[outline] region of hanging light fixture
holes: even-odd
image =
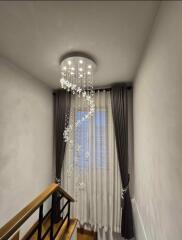
[[[70,144],[71,145],[73,145],[72,131],[76,128],[84,121],[92,117],[95,111],[94,92],[93,88],[94,86],[93,76],[96,68],[96,65],[94,61],[90,58],[83,56],[72,56],[63,59],[60,65],[61,69],[61,80],[60,78],[61,87],[64,89],[77,97],[86,105],[85,108],[87,107],[87,110],[84,116],[83,115],[81,119],[79,119],[71,123],[69,120],[69,124],[66,124],[63,136],[64,137],[64,141]],[[68,121],[70,113],[70,112],[66,114],[66,121]]]

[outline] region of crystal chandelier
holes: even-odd
[[[73,136],[72,132],[78,127],[82,124],[82,122],[92,117],[95,111],[94,94],[93,86],[94,84],[93,79],[93,75],[95,71],[96,67],[96,65],[94,61],[90,58],[83,56],[72,56],[66,58],[62,60],[60,67],[61,67],[61,74],[62,76],[60,80],[61,86],[64,89],[68,92],[75,96],[75,97],[81,99],[78,101],[82,101],[82,106],[84,103],[84,110],[86,110],[84,116],[80,119],[75,120],[75,122],[70,121],[69,119],[72,119],[72,113],[70,112],[67,113],[65,122],[66,122],[65,128],[63,136],[64,137],[64,141],[73,146]],[[80,147],[76,146],[74,146],[78,148]]]

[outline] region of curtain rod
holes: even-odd
[[[112,87],[108,87],[106,88],[96,88],[93,90],[98,91],[111,91],[112,89]],[[133,87],[131,86],[127,86],[128,91],[129,90],[133,89]]]
[[[93,90],[100,90],[100,91],[104,90],[108,90],[108,91],[112,90],[112,86],[118,85],[119,86],[123,86],[121,85],[126,86],[126,88],[130,90],[131,88],[132,90],[133,86],[132,82],[122,82],[124,83],[120,82],[118,82],[111,85],[108,85],[107,87],[107,85],[103,87],[97,87]]]
[[[94,91],[105,91],[103,90],[107,91],[111,91],[112,89],[112,87],[97,87],[99,88],[94,88]],[[132,84],[128,84],[127,87],[128,90],[132,90],[133,88]],[[60,90],[61,89],[54,89],[53,92],[54,95],[56,92]]]

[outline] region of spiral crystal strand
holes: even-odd
[[[93,116],[95,109],[94,97],[93,84],[93,74],[95,67],[95,63],[90,59],[82,57],[71,57],[69,58],[64,60],[61,64],[61,72],[62,78],[60,79],[61,87],[72,94],[75,95],[80,98],[79,102],[81,102],[84,107],[84,109],[87,105],[87,110],[85,114],[85,115],[81,117],[83,118],[76,120],[72,125],[70,120],[70,124],[66,124],[63,136],[64,136],[64,141],[70,144],[72,144],[73,143],[72,134],[73,129],[77,128],[81,123],[82,122],[88,119]],[[72,119],[72,112],[70,112],[70,119]],[[67,119],[69,116],[67,116],[66,121]]]

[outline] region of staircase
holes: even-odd
[[[74,202],[74,199],[56,183],[53,183],[47,187],[43,192],[32,201],[24,208],[14,217],[0,229],[0,240],[9,240],[7,239],[16,240],[20,240],[20,235],[20,229],[22,225],[26,222],[26,220],[30,218],[35,211],[39,210],[39,218],[21,239],[22,240],[30,240],[28,239],[35,240],[71,240],[76,239],[76,233],[77,219],[70,219],[70,204]],[[44,204],[48,198],[52,198],[52,203],[50,208],[45,215],[43,211]]]

